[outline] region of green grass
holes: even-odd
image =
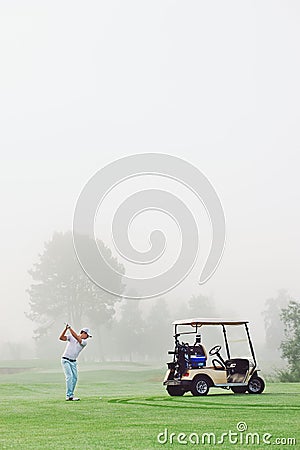
[[[114,363],[98,364],[81,364],[79,368],[79,380],[77,394],[82,398],[80,402],[64,402],[64,378],[58,362],[50,364],[42,361],[8,362],[0,364],[0,448],[29,449],[131,449],[180,448],[184,447],[203,448],[203,445],[179,444],[177,440],[178,433],[184,433],[189,437],[190,433],[197,433],[201,437],[204,432],[215,433],[218,439],[223,432],[236,431],[237,422],[246,422],[248,431],[238,434],[244,439],[246,432],[259,433],[261,439],[264,433],[272,433],[271,443],[277,438],[296,438],[297,445],[276,445],[275,448],[300,448],[300,384],[285,384],[275,383],[267,384],[266,392],[261,395],[236,395],[220,389],[212,389],[207,397],[193,397],[187,393],[184,397],[169,397],[161,383],[164,373],[164,365],[153,367],[143,364]],[[176,433],[174,444],[161,445],[157,441],[157,434],[163,432],[167,427],[169,433]],[[269,445],[261,445],[230,444],[227,437],[224,444],[215,446],[224,448],[263,448]],[[23,366],[26,370],[16,373],[6,373],[5,367],[13,367],[17,368]],[[213,445],[206,444],[207,449]]]

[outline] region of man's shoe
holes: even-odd
[[[72,398],[70,398],[70,400],[75,401],[80,401],[80,398],[74,397]]]

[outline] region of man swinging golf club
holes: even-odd
[[[62,356],[62,366],[65,374],[66,382],[66,401],[77,401],[81,399],[74,397],[74,391],[76,386],[77,380],[77,358],[80,353],[87,344],[87,339],[91,336],[89,328],[82,328],[79,335],[74,331],[69,324],[66,324],[65,328],[62,332],[59,338],[62,341],[69,341]],[[66,335],[67,330],[69,330],[70,334]]]

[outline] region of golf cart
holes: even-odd
[[[247,321],[243,321],[212,319],[197,319],[180,320],[173,322],[174,328],[175,347],[174,351],[167,352],[173,355],[173,361],[166,364],[168,367],[163,383],[166,387],[168,394],[172,396],[181,396],[186,392],[190,391],[195,396],[202,396],[207,395],[211,387],[219,387],[225,389],[230,389],[235,393],[241,394],[247,392],[250,394],[259,394],[263,392],[265,385],[263,379],[258,376],[258,370],[252,342],[251,340]],[[205,349],[201,343],[201,336],[199,332],[201,327],[210,327],[216,325],[222,333],[225,345],[223,352],[226,356],[221,354],[222,346],[218,345],[213,346],[208,352],[211,359],[211,365],[207,365],[208,356]],[[247,349],[250,353],[249,357],[232,357],[229,343],[228,332],[232,326],[242,328],[244,341],[248,342]],[[178,339],[183,335],[190,335],[189,339],[195,335],[195,340],[194,344],[184,343]],[[241,331],[241,329],[235,331]]]

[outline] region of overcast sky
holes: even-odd
[[[76,200],[83,186],[96,171],[113,160],[133,153],[162,152],[184,158],[200,169],[209,179],[217,191],[225,211],[227,226],[227,242],[222,262],[212,279],[200,289],[197,285],[198,274],[194,271],[181,287],[168,295],[175,298],[196,293],[213,294],[220,309],[234,311],[241,316],[262,324],[261,313],[265,299],[276,295],[277,289],[286,288],[295,299],[300,297],[299,275],[300,231],[299,199],[300,193],[299,161],[300,85],[299,43],[300,39],[300,4],[296,1],[139,1],[0,1],[0,105],[1,191],[0,313],[2,334],[8,331],[16,339],[31,336],[33,325],[23,317],[29,301],[25,291],[31,281],[27,272],[55,230],[62,231],[70,230]]]

